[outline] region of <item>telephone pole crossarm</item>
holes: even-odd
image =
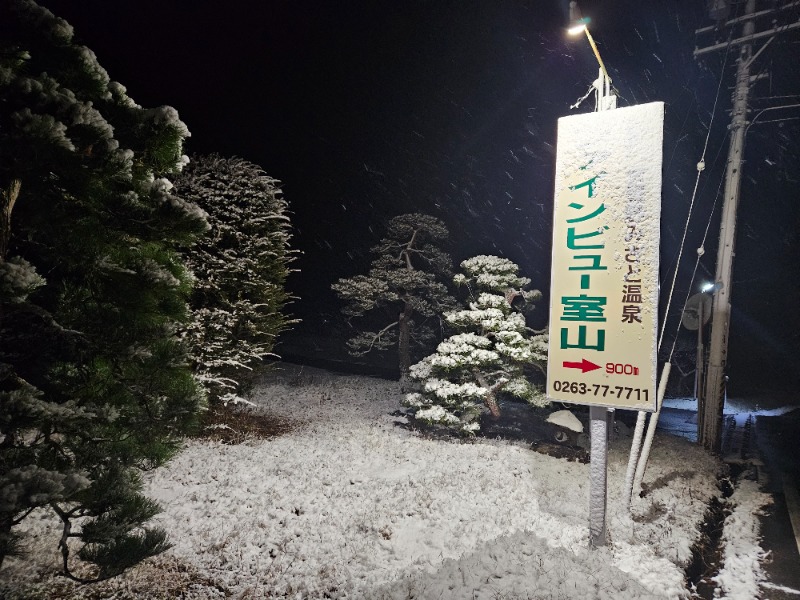
[[[800,6],[800,0],[793,0],[781,6],[747,14],[741,17],[730,19],[721,25],[714,25],[705,27],[695,30],[695,35],[716,31],[723,27],[728,27],[764,16],[774,16],[775,12],[780,10],[784,10],[795,7]]]
[[[794,23],[747,35],[724,42],[721,42],[707,47],[695,49],[693,53],[694,57],[696,57],[732,46],[747,44],[756,40],[760,39],[800,27],[800,21]],[[745,25],[751,24],[751,22]]]

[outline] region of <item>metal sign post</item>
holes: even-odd
[[[590,504],[589,518],[590,542],[591,547],[603,546],[607,543],[606,520],[607,496],[607,454],[609,423],[612,412],[603,407],[591,406],[590,411]]]

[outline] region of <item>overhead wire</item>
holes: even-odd
[[[728,58],[733,30],[731,29],[728,36],[727,45],[721,69],[713,106],[701,157],[697,165],[697,174],[683,233],[669,293],[667,299],[667,304],[658,341],[657,350],[661,348],[672,299],[674,293],[677,276],[688,232],[688,228],[693,214],[696,197],[701,175],[705,168],[705,158],[716,113]],[[668,361],[671,361],[675,346],[674,343]]]
[[[685,298],[683,303],[684,309],[687,305],[696,276],[700,261],[704,253],[704,248],[707,237],[723,184],[725,178],[720,178],[717,190],[700,245],[697,254],[694,266]],[[674,337],[668,360],[671,361],[675,351],[681,324],[681,320],[678,320]],[[720,150],[725,145],[723,140]],[[720,153],[718,151],[717,159]]]

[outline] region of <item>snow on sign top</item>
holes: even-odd
[[[664,103],[656,102],[637,106],[559,118],[555,186],[547,397],[554,401],[651,411],[655,410],[658,277]]]

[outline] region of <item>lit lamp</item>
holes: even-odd
[[[612,91],[611,80],[594,40],[589,31],[587,26],[591,19],[582,17],[576,1],[572,0],[570,3],[570,24],[567,30],[568,34],[573,35],[579,35],[584,31],[600,67],[598,79],[593,84],[597,94],[596,110],[600,111],[616,108],[616,97]]]

